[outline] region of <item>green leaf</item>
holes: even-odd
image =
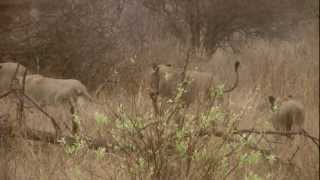
[[[102,147],[99,147],[95,152],[97,159],[102,159],[104,156],[106,152],[106,148]]]
[[[110,121],[108,117],[104,115],[97,112],[95,114],[95,120],[96,122],[99,126],[108,124]]]

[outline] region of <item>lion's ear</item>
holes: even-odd
[[[155,71],[157,71],[159,68],[157,64],[155,63],[152,64],[152,69]]]

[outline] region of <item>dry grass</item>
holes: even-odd
[[[239,60],[242,64],[240,70],[240,87],[226,98],[228,106],[224,107],[226,112],[235,114],[230,117],[237,117],[239,128],[270,128],[267,122],[266,97],[270,95],[281,97],[291,94],[303,102],[306,112],[306,122],[304,127],[308,133],[319,138],[319,38],[315,27],[306,28],[307,34],[300,42],[268,42],[261,40],[253,40],[238,54],[232,54],[225,51],[219,51],[213,56],[211,61],[201,62],[191,67],[211,71],[216,78],[216,84],[232,82],[231,68],[234,61]],[[143,167],[139,161],[147,156],[141,152],[125,153],[121,151],[104,152],[103,150],[90,150],[84,146],[70,153],[70,146],[66,145],[59,146],[25,140],[18,138],[0,137],[0,179],[96,179],[155,179],[155,169],[148,169],[154,161],[144,159],[144,163],[151,163]],[[129,95],[124,91],[114,91],[111,96],[108,92],[95,99],[100,103],[86,106],[78,117],[81,121],[81,132],[89,137],[98,137],[113,142],[132,142],[137,137],[130,137],[130,133],[122,132],[117,123],[120,119],[116,115],[147,123],[156,119],[153,115],[152,105],[147,93],[140,89],[140,94]],[[255,164],[241,165],[229,174],[226,179],[243,179],[249,176],[254,179],[254,175],[258,175],[263,179],[319,179],[319,148],[314,146],[309,140],[299,137],[290,143],[275,145],[273,153],[283,161],[288,161],[299,145],[300,149],[292,161],[295,167],[284,165],[280,163],[271,164],[265,160],[261,160]],[[165,179],[221,179],[226,176],[223,172],[239,162],[243,154],[256,152],[246,148],[241,148],[235,151],[233,155],[225,156],[228,149],[225,142],[219,137],[210,136],[200,139],[198,144],[202,144],[209,158],[205,160],[194,160],[189,170],[186,171],[188,161],[180,157],[171,147],[163,148],[162,156],[151,156],[157,157],[159,161],[170,161],[158,175]],[[53,128],[46,117],[37,112],[26,111],[26,124],[30,127],[35,129],[53,132]],[[8,112],[10,116],[9,120],[14,123],[15,117],[15,104],[9,99],[0,99],[0,114]],[[144,133],[146,139],[152,141],[150,145],[156,142],[156,134],[150,130]],[[49,110],[58,120],[67,122],[67,118],[58,116],[64,110]],[[214,172],[208,173],[213,177],[203,175],[207,168]],[[191,111],[186,111],[185,114],[193,115]],[[99,124],[99,119],[108,122]],[[169,56],[177,54],[175,49]],[[189,121],[196,130],[197,125]],[[170,124],[167,131],[174,128]],[[137,146],[147,148],[137,142]],[[214,164],[216,167],[207,167]]]

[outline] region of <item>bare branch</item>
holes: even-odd
[[[315,145],[319,146],[319,139],[310,135],[310,134],[305,131],[301,132],[288,132],[272,131],[260,131],[253,129],[241,129],[243,130],[238,130],[233,133],[234,134],[245,134],[249,133],[258,134],[265,134],[274,135],[287,136],[294,135],[299,136],[303,136],[309,138]]]

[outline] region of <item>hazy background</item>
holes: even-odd
[[[91,106],[82,116],[85,133],[109,139],[107,132],[96,132],[97,127],[94,123],[97,111],[111,117],[110,106],[116,109],[118,104],[123,104],[130,110],[137,108],[140,114],[152,112],[150,106],[151,102],[145,89],[145,71],[154,63],[170,63],[183,68],[188,50],[192,49],[194,53],[190,60],[189,69],[211,72],[216,84],[230,84],[233,80],[233,65],[236,60],[241,62],[239,87],[224,99],[230,112],[241,115],[240,128],[252,128],[262,117],[261,108],[269,95],[284,97],[291,94],[305,105],[306,115],[305,129],[312,135],[319,138],[319,0],[275,0],[271,1],[257,0],[121,0],[0,0],[0,62],[12,61],[21,63],[31,71],[52,77],[78,79],[86,85],[92,95],[102,104]],[[9,139],[0,143],[0,174],[2,179],[138,179],[153,178],[144,172],[139,176],[122,167],[128,167],[131,161],[115,154],[109,154],[103,160],[95,159],[93,151],[72,157],[66,155],[64,149],[57,146],[39,144],[27,141]],[[288,174],[297,172],[297,179],[319,179],[319,149],[301,139],[298,143],[304,143],[294,159],[298,169],[281,169],[270,171],[277,175],[269,179],[292,179]],[[38,113],[28,114],[28,124],[36,129],[53,131],[48,121]],[[10,117],[14,120],[15,106],[9,99],[0,99],[0,113],[8,112],[13,113]],[[243,178],[240,167],[229,179]],[[289,147],[281,147],[279,156],[291,152]],[[103,89],[98,97],[94,96],[98,88]],[[197,174],[197,169],[193,169],[193,173]],[[134,100],[136,106],[131,105]]]

